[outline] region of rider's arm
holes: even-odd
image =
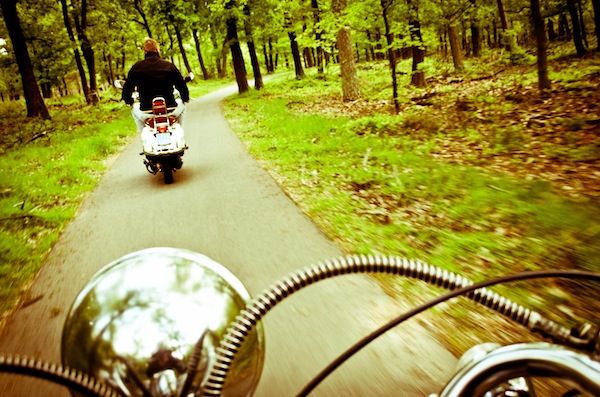
[[[180,96],[183,102],[186,103],[189,101],[189,91],[186,83],[184,79],[178,69],[175,68],[175,82],[174,84],[180,94]]]
[[[133,91],[135,87],[135,83],[131,71],[130,71],[123,87],[122,94],[122,99],[126,104],[131,105],[135,102],[134,101],[132,97]]]

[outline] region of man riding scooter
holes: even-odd
[[[184,132],[182,124],[185,111],[185,102],[189,102],[189,92],[185,80],[175,65],[161,58],[158,43],[152,39],[146,39],[143,45],[145,59],[136,63],[131,69],[123,85],[120,81],[119,86],[123,88],[122,99],[129,105],[133,105],[132,114],[141,137],[144,160],[144,164],[148,172],[155,175],[159,172],[163,173],[165,183],[169,184],[173,182],[173,172],[182,168],[182,157],[187,147],[184,137]],[[132,96],[133,91],[137,86],[139,101],[134,103]],[[174,88],[179,91],[179,98],[175,99]],[[194,79],[191,72],[188,80]]]
[[[160,51],[158,43],[153,39],[146,39],[143,45],[145,59],[138,62],[130,69],[122,91],[122,98],[128,105],[132,106],[132,114],[140,133],[143,129],[145,120],[153,116],[143,112],[152,110],[152,100],[156,97],[163,97],[166,101],[167,108],[176,108],[172,114],[177,117],[179,124],[183,125],[183,120],[185,112],[185,105],[189,100],[189,92],[185,80],[176,66],[160,57]],[[139,95],[139,102],[134,104],[132,96],[135,87],[137,87]],[[174,87],[179,91],[180,97],[176,99],[173,92]]]

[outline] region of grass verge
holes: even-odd
[[[534,91],[535,71],[533,67],[507,68],[502,78],[440,74],[433,76],[427,89],[412,89],[405,78],[400,89],[400,115],[391,114],[389,76],[385,64],[360,64],[359,71],[363,99],[350,103],[340,102],[340,80],[334,68],[324,76],[311,75],[302,81],[286,78],[271,81],[266,89],[226,101],[226,116],[246,146],[297,203],[342,249],[349,253],[398,255],[422,260],[476,280],[519,271],[561,268],[600,270],[600,213],[597,199],[600,151],[596,121],[587,111],[593,106],[598,86],[598,57],[591,58],[571,66],[566,60],[554,63],[555,88],[549,99],[542,98]],[[530,282],[498,290],[519,302],[536,308],[555,318],[595,319],[598,302],[598,286],[581,283],[569,284],[569,292],[577,292],[577,301],[559,283]],[[490,322],[489,317],[468,305],[448,309],[456,321],[445,328],[462,331],[450,333],[439,332],[440,318],[429,324],[456,354],[495,328],[499,337],[513,339],[523,337],[506,323]],[[415,302],[430,294],[420,286],[381,276],[380,280],[389,293]],[[578,94],[579,101],[570,94],[575,89]],[[584,162],[576,154],[585,152]],[[559,157],[548,153],[564,153]]]
[[[57,110],[57,105],[48,105],[54,118],[50,121],[20,119],[12,121],[21,128],[3,136],[5,150],[0,159],[0,276],[4,280],[0,289],[3,318],[9,313],[17,300],[27,289],[47,253],[55,242],[63,228],[75,215],[82,200],[95,186],[105,169],[105,159],[118,151],[134,133],[126,109],[114,103],[94,107],[68,106],[69,111]],[[21,109],[14,114],[24,114]]]

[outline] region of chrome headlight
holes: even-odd
[[[62,358],[63,364],[99,379],[120,390],[127,396],[141,396],[148,393],[153,396],[180,396],[185,383],[189,393],[199,390],[211,364],[215,349],[230,323],[251,298],[239,280],[223,266],[202,255],[187,250],[168,248],[152,248],[129,254],[111,263],[99,271],[77,297],[65,322],[62,338]],[[264,360],[264,337],[262,327],[260,323],[248,337],[233,366],[224,388],[224,395],[235,396],[251,395],[255,389],[261,374]]]

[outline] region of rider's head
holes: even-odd
[[[143,45],[143,49],[146,54],[150,52],[160,53],[159,45],[156,40],[149,38],[147,39],[146,39]]]

